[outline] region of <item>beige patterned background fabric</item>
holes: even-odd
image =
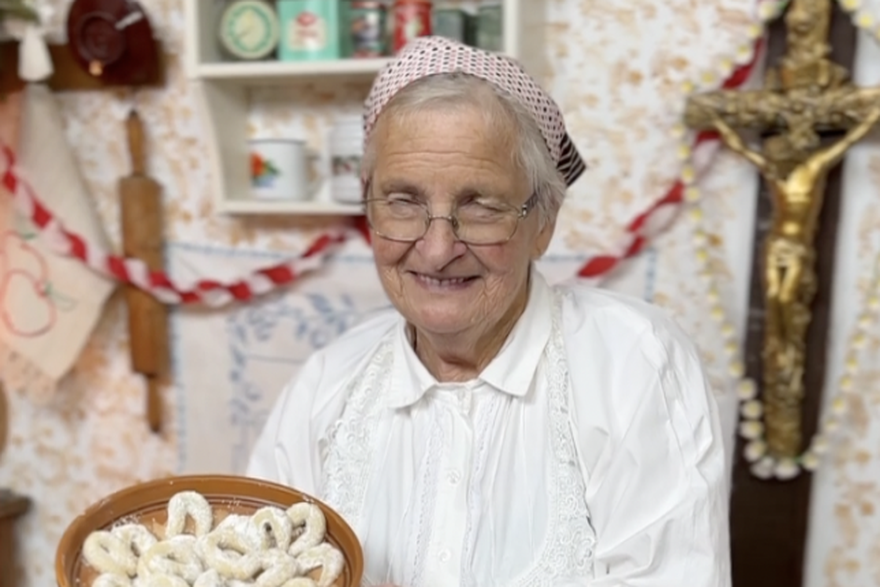
[[[869,300],[878,296],[877,279],[880,268],[880,203],[877,198],[880,181],[880,129],[875,129],[871,136],[852,150],[844,163],[843,174],[844,188],[837,244],[825,400],[827,406],[830,393],[843,374],[843,357],[853,354],[861,355],[861,367],[854,378],[855,390],[849,400],[852,416],[831,460],[814,477],[806,574],[808,587],[846,587],[852,585],[880,585],[880,528],[875,514],[880,505],[880,441],[880,394],[880,361],[880,333],[874,318],[864,328],[865,341],[860,345],[853,337]],[[880,44],[874,36],[862,33],[858,40],[854,77],[858,85],[880,87]],[[880,1],[863,2],[863,8],[880,17]]]
[[[565,114],[570,132],[589,168],[571,190],[550,255],[568,259],[618,249],[625,225],[666,191],[682,169],[673,132],[684,104],[684,82],[694,79],[717,85],[719,64],[747,42],[747,30],[753,19],[753,0],[618,0],[600,3],[589,0],[545,0],[546,70],[538,73]],[[23,587],[53,586],[54,549],[63,530],[79,511],[108,493],[132,483],[185,470],[224,466],[200,458],[199,447],[179,431],[195,432],[181,406],[204,405],[212,392],[193,373],[213,357],[198,356],[186,342],[193,315],[180,312],[174,317],[179,333],[175,388],[166,393],[168,432],[153,436],[145,425],[143,382],[129,374],[124,306],[118,294],[111,301],[77,365],[49,405],[37,405],[17,390],[8,390],[11,417],[9,445],[0,459],[0,484],[30,496],[36,504],[19,529],[28,578]],[[172,263],[214,276],[211,266],[186,261],[212,249],[281,256],[299,253],[310,239],[337,220],[314,218],[236,219],[214,214],[203,128],[193,90],[183,73],[184,19],[181,1],[142,0],[170,57],[168,87],[137,93],[137,104],[147,127],[150,174],[162,184],[166,195],[166,231]],[[880,585],[877,546],[880,542],[880,526],[870,520],[880,498],[871,476],[878,478],[878,443],[863,435],[864,446],[827,469],[813,512],[813,533],[822,525],[822,541],[811,544],[810,586]],[[696,339],[702,350],[730,430],[735,416],[726,364],[710,310],[710,293],[697,277],[691,224],[684,213],[653,247],[604,285],[639,294],[669,309]],[[742,327],[755,189],[755,173],[736,158],[722,153],[701,183],[710,264],[719,279],[721,300]],[[124,93],[61,94],[67,134],[111,240],[118,247],[119,231],[116,182],[129,169],[123,123],[131,99]],[[252,93],[251,131],[258,136],[301,136],[321,151],[326,131],[337,117],[359,112],[367,86],[335,82],[298,89],[264,89]],[[869,233],[878,223],[876,204],[867,205],[859,223],[841,237],[858,244],[861,259],[877,248]],[[351,288],[346,271],[330,269],[320,277],[328,289],[344,293]],[[862,429],[868,432],[877,416],[876,402],[866,395]],[[880,159],[872,160],[863,179],[880,185]],[[281,295],[307,301],[309,288],[294,285]],[[237,310],[211,319],[212,328],[234,323]],[[56,0],[56,30],[61,30],[66,1]],[[872,371],[863,380],[866,389],[878,385]],[[253,306],[263,311],[272,308],[273,298]],[[229,422],[218,422],[214,428],[222,434]],[[858,480],[845,471],[858,469]]]

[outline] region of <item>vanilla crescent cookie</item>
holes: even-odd
[[[223,519],[214,529],[211,533],[228,530],[235,533],[245,540],[249,551],[255,551],[264,550],[267,542],[266,537],[262,535],[262,531],[254,522],[251,515],[231,514]]]
[[[91,533],[83,543],[82,554],[88,564],[100,572],[110,574],[133,577],[137,570],[137,558],[126,543],[109,531],[100,530]]]
[[[302,574],[300,567],[296,559],[283,550],[275,549],[260,552],[260,557],[262,570],[255,580],[255,587],[281,587],[289,580],[297,577]]]
[[[298,577],[290,580],[283,584],[282,587],[317,587],[317,583],[312,579],[308,577]]]
[[[283,509],[271,506],[267,506],[258,510],[252,515],[251,520],[259,532],[261,550],[276,548],[285,551],[289,549],[293,535],[293,523],[291,519]]]
[[[254,583],[251,581],[243,581],[232,579],[225,579],[214,569],[210,569],[201,575],[191,587],[254,587]]]
[[[330,544],[325,542],[309,549],[298,556],[297,560],[304,572],[308,572],[317,568],[321,567],[321,574],[317,582],[317,587],[329,587],[342,573],[344,566],[344,557],[341,552]]]
[[[167,576],[178,577],[191,584],[201,575],[204,569],[196,547],[196,538],[188,535],[179,535],[167,540],[158,542],[148,549],[139,559],[137,565],[137,574],[140,579],[150,578],[154,576]]]
[[[200,540],[199,549],[205,564],[209,568],[217,570],[221,576],[228,579],[245,580],[253,579],[263,569],[261,560],[257,552],[252,551],[252,546],[245,537],[229,529],[215,530]]]
[[[227,585],[226,581],[222,578],[216,569],[208,569],[199,576],[193,584],[193,587],[226,587]]]
[[[205,536],[213,529],[213,509],[205,497],[194,491],[184,491],[174,495],[168,502],[168,517],[165,530],[165,540],[184,533],[187,518],[191,517],[195,524],[195,536]]]
[[[92,581],[92,587],[132,587],[132,583],[128,576],[109,573],[103,573]]]
[[[302,532],[293,542],[288,550],[291,555],[297,556],[309,549],[322,543],[325,537],[326,529],[326,519],[319,506],[305,502],[300,502],[289,507],[286,512],[292,523],[295,533],[302,528]]]
[[[139,558],[151,547],[158,542],[157,537],[150,532],[144,525],[136,523],[130,523],[114,527],[109,531],[115,536],[120,539],[135,556]]]
[[[172,575],[152,575],[143,578],[139,577],[135,582],[137,587],[189,587],[189,583],[181,577]]]

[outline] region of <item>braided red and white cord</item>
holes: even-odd
[[[211,307],[219,307],[234,301],[244,302],[289,284],[322,265],[338,246],[350,238],[365,234],[362,218],[357,229],[348,227],[326,232],[314,240],[303,254],[295,258],[261,269],[234,281],[203,279],[190,286],[175,282],[165,272],[151,271],[142,260],[114,255],[66,228],[40,200],[17,165],[14,153],[7,145],[2,145],[2,183],[12,198],[16,209],[36,226],[45,244],[56,254],[77,259],[99,274],[142,289],[166,304],[199,304]],[[606,276],[623,261],[640,253],[648,243],[667,227],[681,209],[684,202],[685,184],[680,179],[647,210],[640,214],[627,226],[625,241],[616,254],[601,254],[589,258],[578,272],[579,277],[597,280]],[[698,174],[706,170],[717,147],[717,134],[703,131],[695,139],[693,159]],[[747,81],[757,60],[761,43],[760,39],[750,62],[737,68],[722,86],[726,89],[738,88]]]
[[[31,221],[39,232],[43,243],[56,254],[77,259],[99,274],[139,288],[150,293],[165,304],[201,304],[212,307],[219,307],[234,301],[244,302],[292,282],[304,274],[321,266],[334,249],[356,232],[353,228],[330,231],[316,238],[302,255],[298,257],[270,267],[260,269],[238,280],[222,282],[217,280],[203,279],[188,287],[175,282],[165,272],[151,271],[142,260],[113,255],[99,246],[68,230],[41,202],[17,167],[10,147],[3,145],[4,169],[2,173],[2,183],[11,197],[18,212]]]
[[[686,186],[679,178],[668,191],[645,211],[637,216],[627,227],[624,241],[617,254],[597,255],[587,260],[578,273],[579,277],[596,279],[607,275],[623,261],[638,254],[655,238],[667,228],[682,208]],[[717,132],[705,131],[697,134],[694,141],[692,158],[697,175],[702,173],[708,168],[719,145]],[[734,70],[728,79],[721,85],[724,90],[736,89],[746,83],[751,75],[760,55],[763,42],[758,39],[750,61]]]

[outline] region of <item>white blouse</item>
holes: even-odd
[[[726,465],[717,410],[692,343],[656,306],[575,283],[552,288],[533,270],[529,304],[502,349],[476,380],[465,383],[437,383],[411,349],[403,319],[393,311],[355,328],[311,357],[296,380],[280,396],[252,456],[248,475],[287,484],[325,500],[351,524],[365,549],[365,585],[392,583],[404,587],[585,586],[728,587],[730,583]]]

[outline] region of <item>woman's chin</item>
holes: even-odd
[[[459,307],[451,307],[446,312],[436,306],[421,312],[416,311],[407,317],[408,321],[419,330],[433,334],[442,335],[453,335],[464,331],[476,321],[470,316],[470,312]]]

